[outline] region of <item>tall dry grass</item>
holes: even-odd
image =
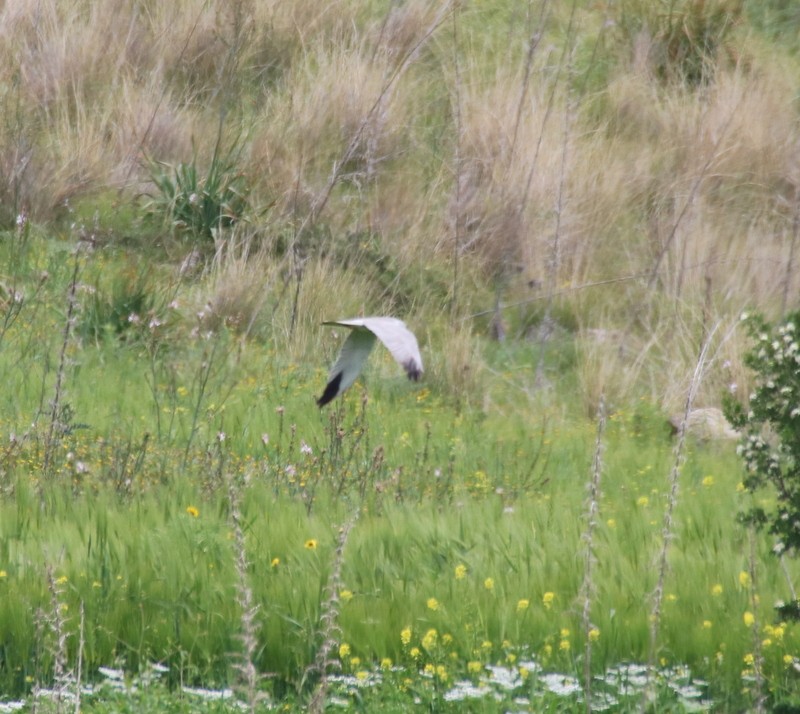
[[[600,396],[644,391],[667,404],[676,401],[675,375],[691,368],[694,346],[710,323],[750,307],[774,312],[797,302],[800,292],[796,271],[800,130],[793,102],[798,90],[797,58],[757,36],[741,14],[687,15],[687,22],[715,24],[720,50],[699,59],[714,69],[696,84],[665,76],[653,62],[663,34],[633,31],[654,19],[640,2],[618,10],[542,2],[523,9],[500,1],[487,5],[413,2],[379,8],[355,3],[204,2],[184,0],[166,5],[117,0],[92,3],[16,0],[0,9],[0,196],[5,226],[24,210],[37,222],[63,215],[71,205],[110,191],[130,202],[149,185],[145,156],[168,163],[209,161],[219,138],[240,150],[239,166],[252,188],[249,232],[260,245],[248,255],[226,250],[190,289],[196,300],[262,336],[269,334],[298,354],[313,345],[316,321],[345,314],[393,311],[431,325],[431,333],[462,346],[448,354],[439,372],[455,391],[464,387],[462,355],[480,363],[474,327],[456,335],[443,317],[457,292],[460,317],[496,308],[511,339],[526,339],[543,306],[580,339],[585,403],[590,412]],[[623,332],[622,346],[592,344],[596,331]],[[740,362],[732,339],[726,360]]]

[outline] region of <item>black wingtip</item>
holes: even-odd
[[[342,373],[340,372],[329,381],[322,395],[317,400],[317,405],[321,408],[334,399],[339,394],[339,386],[341,381]]]
[[[403,367],[406,372],[409,379],[413,381],[418,381],[422,374],[422,370],[420,366],[417,362],[412,359],[403,364]]]

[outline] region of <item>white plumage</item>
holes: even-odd
[[[405,370],[409,378],[415,381],[419,379],[423,371],[423,366],[416,337],[406,326],[402,320],[391,317],[365,317],[326,322],[322,324],[346,327],[351,330],[330,373],[329,380],[321,397],[316,402],[321,408],[350,387],[357,377],[375,342],[376,337],[385,345],[395,359]]]

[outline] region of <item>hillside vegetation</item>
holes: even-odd
[[[486,333],[497,304],[507,337],[526,340],[553,330],[569,332],[579,353],[578,375],[584,404],[591,414],[602,390],[611,398],[641,392],[674,409],[705,331],[747,308],[776,313],[796,303],[799,287],[794,268],[798,228],[797,11],[788,3],[698,2],[542,3],[485,2],[459,5],[429,3],[199,2],[8,3],[2,13],[2,221],[9,230],[19,214],[68,241],[87,235],[95,248],[125,245],[176,267],[197,247],[202,257],[185,291],[193,311],[209,304],[208,319],[273,344],[299,360],[317,342],[320,319],[365,312],[403,314],[435,348],[429,358],[432,381],[456,392],[476,387],[484,366],[472,336]],[[190,196],[203,193],[239,220],[218,225],[212,209],[196,220],[186,218]],[[729,375],[717,375],[704,384],[704,397],[713,403]],[[738,369],[735,339],[720,355]],[[159,191],[153,175],[174,188],[172,194]],[[173,170],[189,166],[195,179]]]
[[[770,539],[736,524],[741,473],[732,445],[670,438],[666,418],[690,406],[717,407],[726,392],[746,398],[753,379],[743,364],[749,338],[738,326],[743,311],[778,317],[797,307],[800,296],[800,10],[785,0],[696,0],[400,2],[65,0],[8,0],[0,10],[0,423],[5,434],[0,459],[0,693],[24,695],[114,666],[141,674],[154,661],[169,666],[169,686],[235,684],[254,709],[261,691],[290,706],[324,706],[333,671],[384,677],[396,694],[345,696],[400,710],[415,698],[437,709],[460,675],[479,682],[483,666],[515,667],[522,661],[581,680],[576,711],[592,700],[592,675],[642,661],[650,687],[611,706],[685,706],[683,665],[702,678],[706,707],[736,708],[795,701],[800,633],[773,618],[774,600],[791,597],[797,565],[772,556]],[[402,316],[421,339],[425,382],[408,386],[390,357],[376,350],[362,380],[326,412],[313,406],[344,335],[321,321],[381,313]]]

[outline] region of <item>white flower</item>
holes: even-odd
[[[550,692],[562,696],[568,696],[581,691],[581,684],[573,677],[561,674],[553,673],[549,673],[540,676],[540,680]]]

